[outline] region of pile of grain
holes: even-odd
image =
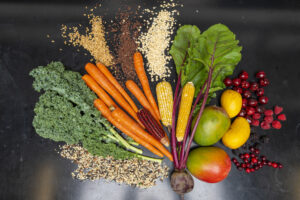
[[[139,49],[144,55],[147,60],[146,66],[149,73],[151,77],[151,81],[157,81],[159,78],[164,79],[170,76],[171,71],[168,64],[172,57],[168,54],[171,40],[171,36],[174,31],[174,26],[176,22],[175,15],[178,14],[178,11],[174,9],[164,9],[166,8],[172,8],[177,4],[173,3],[170,4],[166,3],[161,5],[163,9],[158,13],[156,17],[154,17],[151,25],[147,32],[143,33],[138,39],[137,43],[139,44]],[[151,14],[155,14],[155,12],[150,10],[143,10]]]
[[[105,39],[105,33],[102,18],[98,16],[94,16],[93,14],[86,15],[88,16],[90,25],[91,25],[91,29],[90,30],[87,26],[84,34],[81,34],[78,27],[69,27],[69,29],[66,25],[62,25],[61,32],[62,30],[62,36],[65,40],[65,44],[69,43],[75,47],[82,47],[88,51],[92,55],[96,62],[100,62],[107,66],[109,66],[113,64],[113,57],[110,52],[109,48]]]
[[[102,158],[104,157],[93,156],[89,153],[83,148],[77,145],[63,145],[60,149],[60,154],[61,156],[70,160],[74,163],[77,164],[77,168],[72,173],[72,177],[81,180],[90,180],[94,181],[102,178],[110,181],[114,181],[118,183],[125,183],[129,185],[141,188],[147,188],[151,187],[155,185],[157,179],[163,180],[163,179],[168,177],[169,169],[167,166],[163,166],[156,162],[141,160],[137,159],[125,160],[116,160],[111,157]]]

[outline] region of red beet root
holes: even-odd
[[[281,129],[281,125],[282,126],[280,122],[276,120],[275,119],[272,123],[272,127],[276,129]]]
[[[271,128],[270,124],[268,122],[264,121],[262,121],[260,125],[262,129],[267,130]]]
[[[286,115],[285,114],[281,114],[277,116],[277,119],[282,121],[286,121]]]
[[[279,106],[275,106],[274,109],[274,113],[277,115],[283,111],[283,108]]]

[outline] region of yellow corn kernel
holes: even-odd
[[[164,126],[169,127],[171,126],[172,122],[172,118],[173,100],[173,94],[172,87],[170,83],[166,81],[162,81],[156,85],[156,92],[158,103],[161,120]]]
[[[181,100],[180,104],[178,117],[177,121],[176,134],[177,139],[179,142],[183,140],[186,129],[187,124],[191,109],[192,103],[194,98],[195,88],[193,83],[192,82],[188,82],[183,88],[182,93]]]

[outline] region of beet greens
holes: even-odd
[[[224,78],[232,74],[235,67],[241,59],[241,52],[242,47],[238,46],[239,41],[235,39],[235,35],[224,25],[220,24],[215,24],[201,34],[199,29],[195,26],[189,25],[185,25],[179,28],[170,51],[175,63],[177,72],[179,74],[176,87],[174,98],[172,121],[171,141],[172,153],[174,161],[174,165],[176,174],[171,176],[171,185],[174,191],[181,195],[190,191],[191,187],[190,182],[190,176],[186,171],[186,163],[194,136],[200,119],[206,104],[209,102],[209,99],[215,97],[215,92],[223,89],[226,87],[223,82]],[[192,108],[189,116],[184,138],[182,142],[178,143],[175,136],[176,124],[176,116],[180,101],[181,95],[181,86],[191,81],[195,85],[196,91],[195,95],[196,99]],[[196,121],[195,125],[190,133],[193,116],[196,117]],[[187,183],[185,187],[179,187],[179,185],[185,185],[179,182],[183,180]],[[197,112],[197,109],[200,109],[199,114],[196,116],[193,114]],[[179,173],[185,173],[183,175]]]

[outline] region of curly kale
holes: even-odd
[[[140,157],[142,151],[132,146],[116,132],[107,120],[101,116],[100,112],[94,108],[93,103],[96,96],[85,84],[79,73],[66,70],[61,62],[53,62],[44,67],[40,66],[32,70],[29,74],[34,78],[33,87],[37,92],[46,91],[40,97],[34,109],[35,115],[33,121],[33,125],[37,133],[41,136],[56,141],[62,141],[68,144],[80,144],[90,152],[95,155],[106,156],[110,155],[117,159],[126,159],[136,157]],[[130,152],[124,149],[129,149],[135,153]]]

